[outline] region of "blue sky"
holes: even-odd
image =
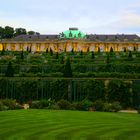
[[[59,33],[66,30],[70,27],[78,27],[82,31],[89,34],[91,33],[96,34],[104,34],[123,33],[127,33],[140,34],[140,0],[0,0],[0,26],[5,26],[7,25],[15,27],[23,27],[29,30],[34,30],[39,32],[42,34],[48,34]]]

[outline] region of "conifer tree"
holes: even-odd
[[[91,56],[93,60],[95,58],[94,53],[94,51],[92,51],[92,56]]]
[[[106,63],[109,64],[110,62],[110,57],[108,53],[107,56]]]
[[[22,61],[24,58],[24,54],[22,49],[21,56]]]
[[[110,53],[113,53],[113,48],[111,46],[110,51]]]
[[[60,64],[64,64],[64,58],[63,55],[60,59]]]
[[[53,52],[51,48],[50,49],[50,53],[51,57],[53,54]]]
[[[13,77],[14,75],[14,69],[12,65],[11,60],[8,64],[7,69],[5,75],[7,77]]]
[[[70,60],[71,59],[67,58],[64,68],[64,77],[72,77],[72,72]]]
[[[56,53],[56,59],[60,58],[59,57],[59,55],[57,51]]]

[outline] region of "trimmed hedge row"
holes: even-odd
[[[106,80],[84,79],[82,80],[78,79],[70,79],[64,78],[66,79],[60,78],[56,79],[38,78],[20,78],[22,79],[16,78],[1,78],[0,81],[0,98],[3,99],[15,99],[21,103],[34,100],[48,99],[52,99],[53,100],[58,101],[62,99],[67,100],[71,102],[78,102],[86,99],[90,101],[94,102],[100,99],[106,102],[112,103],[113,102],[120,102],[121,106],[125,108],[130,107],[138,107],[140,104],[140,81],[134,82],[136,81],[125,81],[116,79],[112,80]]]

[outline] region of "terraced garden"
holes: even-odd
[[[17,110],[15,111],[5,111],[0,112],[0,139],[3,140],[139,140],[140,136],[140,115],[138,114],[116,113],[109,113],[93,112],[71,111],[62,111],[58,110],[54,111],[50,110]]]

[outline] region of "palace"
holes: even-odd
[[[0,50],[4,50],[3,49],[11,51],[25,51],[29,49],[33,52],[37,52],[44,51],[52,49],[55,52],[61,52],[65,51],[70,52],[73,48],[73,51],[81,51],[85,52],[90,51],[97,51],[106,52],[110,51],[110,47],[111,48],[115,51],[124,51],[124,49],[127,51],[132,51],[137,50],[135,51],[140,51],[140,37],[134,34],[116,34],[112,35],[108,34],[103,35],[91,34],[86,34],[76,28],[68,28],[70,29],[59,34],[49,35],[20,35],[14,38],[0,41]]]

